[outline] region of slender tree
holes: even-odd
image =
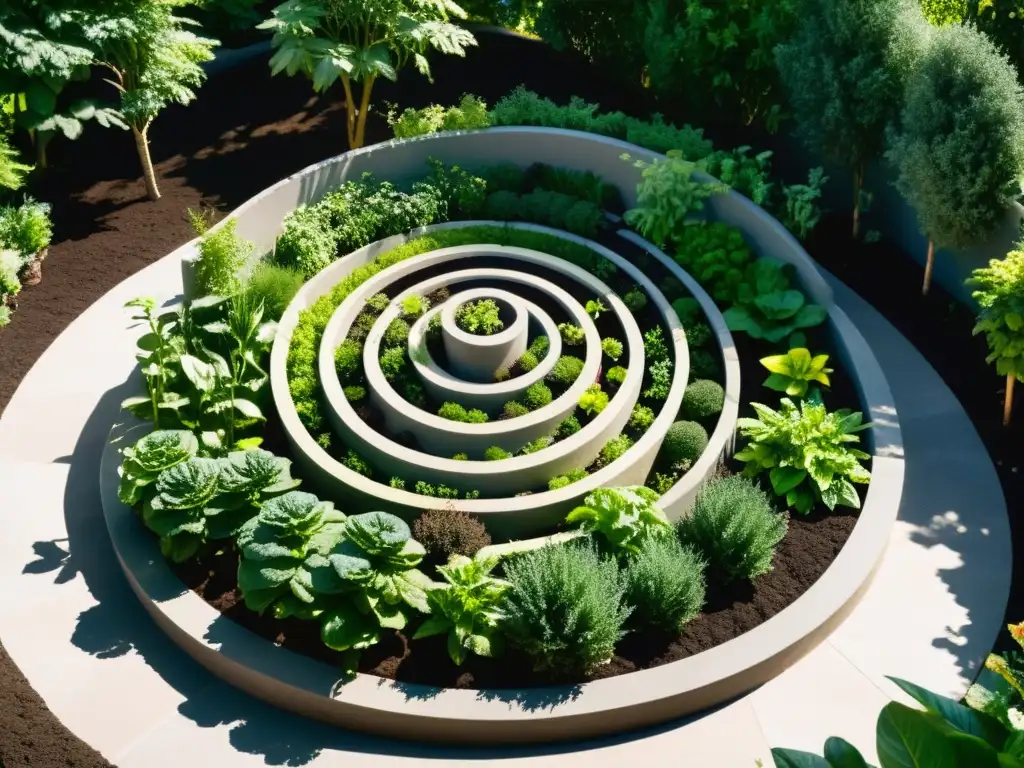
[[[916,0],[807,0],[801,10],[799,28],[792,40],[776,48],[775,57],[803,142],[811,149],[851,169],[854,179],[853,237],[859,236],[862,194],[866,163],[884,152],[886,126],[897,117],[906,80],[919,59],[929,31]]]
[[[411,59],[422,74],[431,78],[430,65],[425,55],[430,48],[448,54],[463,56],[466,48],[477,43],[469,31],[450,22],[450,18],[465,18],[465,12],[451,0],[289,0],[273,9],[272,17],[259,26],[274,32],[272,44],[276,50],[270,61],[273,73],[285,72],[290,76],[301,72],[312,78],[314,90],[324,92],[340,79],[345,93],[348,144],[352,149],[364,146],[365,129],[373,87],[379,77],[396,81],[399,70]]]
[[[160,198],[160,194],[149,150],[148,131],[158,113],[170,103],[186,105],[195,98],[194,90],[205,80],[205,74],[200,64],[213,58],[212,50],[219,42],[198,36],[185,27],[194,21],[174,15],[174,4],[157,0],[142,0],[136,3],[128,21],[121,27],[117,36],[105,41],[97,62],[111,71],[115,79],[108,80],[121,94],[121,113],[131,129],[141,164],[147,192],[152,201]]]
[[[984,333],[990,349],[987,362],[995,364],[997,373],[1006,377],[1003,423],[1008,426],[1011,419],[1015,382],[1024,380],[1024,251],[1020,250],[1023,244],[1002,259],[992,259],[987,267],[976,269],[966,284],[977,289],[972,294],[979,306],[978,321],[973,331],[975,335]]]
[[[891,132],[887,157],[898,172],[896,186],[916,210],[922,232],[929,238],[922,294],[929,292],[936,247],[963,248],[990,235],[998,226],[1011,202],[1019,197],[1024,176],[1024,94],[1012,65],[986,36],[970,25],[953,25],[937,29],[917,72],[908,81],[898,127]]]

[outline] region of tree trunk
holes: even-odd
[[[1006,391],[1004,403],[1003,425],[1006,426],[1010,425],[1013,403],[1013,398],[1015,382],[1015,374],[1008,374],[1006,381]]]
[[[854,177],[854,201],[852,231],[852,236],[854,240],[858,239],[860,230],[861,210],[861,202],[864,172],[864,166],[862,162],[857,168]]]
[[[931,282],[934,263],[934,241],[929,237],[928,246],[927,258],[922,289],[922,295],[926,296],[929,292]]]
[[[355,145],[353,149],[363,147],[365,140],[365,131],[369,110],[370,95],[375,82],[375,77],[371,76],[367,78],[363,88],[360,106],[357,118]]]
[[[356,107],[349,77],[343,73],[341,78],[345,93],[346,101],[346,128],[348,145],[350,149],[355,149],[356,133],[355,129],[356,115]]]
[[[148,124],[140,131],[137,127],[133,125],[132,130],[135,140],[136,147],[142,167],[145,184],[149,198],[154,201],[160,199],[160,193],[157,184],[154,170],[148,146]]]

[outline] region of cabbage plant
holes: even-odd
[[[191,432],[184,430],[162,430],[149,433],[132,446],[124,448],[122,452],[123,460],[120,470],[121,480],[118,491],[118,497],[124,503],[130,506],[134,506],[143,500],[143,494],[155,484],[161,473],[196,456],[199,451],[199,442]]]
[[[747,266],[743,283],[736,287],[736,302],[723,313],[729,329],[733,331],[744,332],[753,338],[774,342],[780,342],[799,330],[819,325],[825,321],[827,314],[825,307],[809,303],[801,291],[792,287],[787,271],[782,265],[771,260],[762,258]]]

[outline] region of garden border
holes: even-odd
[[[876,426],[866,434],[873,454],[873,473],[859,521],[833,563],[809,590],[777,615],[736,638],[687,659],[617,677],[566,687],[480,692],[403,684],[364,675],[339,688],[336,669],[276,646],[226,618],[183,586],[159,552],[157,541],[117,498],[118,443],[108,441],[101,462],[100,490],[111,539],[130,584],[154,619],[180,647],[217,676],[270,703],[328,722],[398,738],[448,742],[511,743],[576,739],[613,733],[662,722],[718,704],[768,681],[817,644],[848,614],[868,585],[884,552],[903,490],[902,440],[888,384],[866,341],[831,299],[831,291],[811,260],[781,226],[740,195],[725,196],[737,215],[718,215],[742,228],[758,252],[795,264],[809,293],[828,308],[834,331],[842,341],[839,351]],[[368,168],[358,159],[384,157],[378,173],[400,180],[394,168],[412,165],[407,152],[423,139],[368,147],[313,166],[274,186],[238,209],[239,233],[268,248],[285,213]],[[639,156],[656,156],[622,142],[573,132],[542,129],[494,129],[464,136],[494,140],[487,161],[526,159],[603,172],[603,164],[588,156],[587,148],[599,147],[607,153],[628,150]],[[345,257],[360,265],[410,239],[407,234],[379,242]],[[122,440],[130,422],[113,426],[112,438]],[[465,162],[468,158],[427,151],[443,160]],[[518,132],[528,139],[528,148],[508,140]],[[194,251],[194,241],[175,252],[182,257]],[[282,367],[288,349],[274,347]],[[387,148],[406,150],[388,156]],[[540,134],[552,142],[535,141]]]

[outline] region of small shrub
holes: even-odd
[[[522,455],[527,455],[541,451],[550,446],[554,441],[551,436],[541,436],[522,447],[519,452]]]
[[[239,288],[238,274],[255,249],[253,244],[237,235],[237,219],[231,218],[224,222],[218,229],[201,232],[202,236],[198,245],[198,258],[195,264],[195,283],[200,295],[216,295],[227,296],[236,292]],[[194,217],[193,222],[198,223]]]
[[[531,411],[524,405],[517,401],[509,401],[504,404],[503,413],[506,418],[514,418],[528,414]]]
[[[481,410],[473,408],[467,410],[465,419],[466,423],[474,423],[478,424],[487,422],[489,418],[487,414]]]
[[[601,340],[601,345],[603,353],[613,361],[618,361],[624,351],[623,343],[617,339],[609,337]]]
[[[564,227],[567,231],[586,238],[592,238],[597,234],[603,218],[601,207],[593,203],[583,200],[576,200],[564,215]]]
[[[592,300],[588,300],[585,306],[585,310],[592,319],[597,320],[602,312],[606,312],[607,308],[600,299],[596,299]]]
[[[492,335],[502,330],[505,325],[500,318],[500,312],[498,304],[493,299],[483,299],[483,300],[467,302],[458,308],[455,315],[458,327],[467,332],[478,335]]]
[[[505,450],[498,446],[490,446],[484,452],[484,460],[489,461],[497,461],[512,458],[513,454]]]
[[[552,491],[562,488],[584,479],[588,476],[588,472],[584,469],[575,469],[563,475],[557,476],[549,481],[548,489]]]
[[[555,363],[551,370],[546,377],[547,381],[558,386],[567,387],[571,385],[581,374],[584,366],[584,360],[574,356],[562,355]]]
[[[687,327],[698,320],[703,314],[700,304],[697,300],[691,297],[683,297],[672,302],[672,308],[676,313],[684,327]]]
[[[413,522],[413,537],[426,548],[429,561],[435,564],[445,564],[453,554],[472,558],[481,548],[491,544],[491,539],[484,525],[478,518],[461,511],[440,509],[425,511]]]
[[[704,379],[698,379],[690,382],[685,391],[682,405],[682,409],[687,418],[700,421],[719,415],[723,409],[725,396],[723,388],[716,382]]]
[[[625,380],[627,373],[627,369],[621,366],[615,366],[607,371],[605,375],[606,381],[619,387]]]
[[[538,335],[531,343],[528,348],[528,351],[534,355],[538,361],[543,360],[546,356],[550,348],[550,339],[545,335]]]
[[[593,546],[552,546],[528,553],[505,564],[506,576],[511,585],[505,597],[503,627],[509,640],[531,658],[535,669],[558,676],[585,674],[612,657],[616,643],[623,635],[622,627],[630,612],[623,600],[624,584],[615,560],[602,558]]]
[[[577,346],[583,344],[585,340],[585,331],[578,325],[567,323],[562,323],[557,326],[564,344],[568,346]]]
[[[626,434],[620,434],[612,439],[604,445],[600,452],[599,461],[603,467],[619,459],[622,455],[632,447],[633,441]]]
[[[648,479],[646,485],[653,490],[661,495],[666,493],[678,482],[678,478],[676,474],[672,473],[667,474],[659,472],[655,472],[653,476]]]
[[[651,365],[649,369],[650,379],[650,385],[648,389],[643,392],[644,397],[650,398],[656,400],[664,400],[667,398],[671,388],[672,370],[673,365],[671,361],[666,359],[661,359]]]
[[[708,443],[708,435],[704,427],[693,421],[678,421],[671,425],[667,432],[661,448],[661,455],[666,465],[673,465],[680,462],[694,462],[704,451]]]
[[[629,422],[629,426],[634,429],[644,432],[652,425],[655,418],[654,412],[651,408],[637,404],[632,411]]]
[[[661,326],[657,326],[644,333],[644,347],[646,359],[649,365],[669,358],[669,352],[663,337],[663,332]]]
[[[401,347],[407,344],[410,331],[410,326],[404,319],[396,318],[389,323],[389,324],[383,335],[383,343],[385,347]]]
[[[360,455],[349,448],[345,457],[341,459],[341,463],[349,469],[368,478],[372,478],[373,474],[371,467]]]
[[[498,221],[511,221],[519,218],[520,204],[520,195],[510,191],[497,191],[488,195],[484,208],[485,215],[489,218]]]
[[[394,108],[388,110],[387,120],[394,133],[395,138],[408,138],[431,134],[441,131],[484,129],[490,125],[490,118],[486,103],[481,98],[471,94],[464,94],[457,106],[447,107],[432,105],[421,109],[407,108],[400,115],[396,115]]]
[[[526,172],[522,167],[509,163],[501,163],[485,167],[478,171],[486,181],[487,188],[493,192],[502,191],[510,192],[518,195],[527,191]]]
[[[705,350],[699,349],[690,349],[690,374],[692,378],[709,379],[717,379],[721,374],[721,366],[719,357]]]
[[[527,407],[532,411],[538,410],[552,402],[553,396],[551,391],[543,382],[539,381],[531,385],[524,393],[524,400]]]
[[[366,387],[354,385],[352,386],[347,386],[343,388],[343,393],[346,399],[350,402],[358,402],[366,398],[367,392],[365,388]]]
[[[594,384],[589,386],[580,399],[579,405],[588,415],[595,416],[601,413],[607,406],[609,402],[609,395],[601,390],[600,384]]]
[[[380,356],[379,361],[381,370],[386,380],[393,383],[407,374],[408,361],[407,350],[401,347],[392,347],[385,350]]]
[[[494,377],[494,381],[498,383],[509,380],[511,377],[511,368],[508,366],[500,366],[495,372]]]
[[[0,249],[10,249],[18,252],[23,259],[29,260],[49,246],[52,238],[51,208],[49,204],[37,201],[27,196],[22,205],[0,207]],[[4,159],[0,157],[0,167],[4,167]],[[5,144],[0,150],[0,154],[4,153]]]
[[[283,224],[283,230],[277,239],[274,254],[275,263],[295,269],[308,278],[318,273],[335,259],[338,249],[338,243],[323,209],[317,206],[301,206],[286,217]]]
[[[581,428],[578,418],[574,415],[570,415],[561,422],[557,430],[558,436],[565,438],[567,438],[579,432]]]
[[[535,369],[539,363],[539,362],[535,354],[529,350],[527,350],[518,358],[517,362],[523,372],[529,372]]]
[[[386,310],[390,304],[390,299],[385,293],[377,293],[370,297],[366,302],[364,308],[365,312],[372,316],[378,316]]]
[[[468,461],[469,459],[468,454],[464,453],[458,453],[454,455],[451,459],[461,461]]]
[[[680,540],[695,547],[707,560],[710,568],[729,582],[746,579],[751,580],[771,570],[774,552],[788,530],[788,516],[775,513],[769,496],[748,479],[737,475],[712,480],[698,494],[691,515],[678,522],[677,529]]]
[[[245,285],[246,292],[262,300],[265,308],[265,319],[280,320],[291,301],[305,282],[304,276],[298,271],[292,268],[280,266],[262,261],[252,272]]]
[[[452,402],[445,402],[440,407],[437,415],[442,418],[458,422],[466,422],[467,410],[460,404]]]
[[[700,322],[696,322],[684,327],[688,346],[692,349],[705,346],[712,339],[712,330],[704,323]]]
[[[640,626],[651,626],[676,634],[703,609],[705,597],[705,562],[692,548],[683,546],[677,538],[648,536],[642,540],[639,553],[630,556],[624,572],[626,583],[626,603],[635,607],[630,622]]]
[[[359,342],[352,339],[345,339],[335,351],[335,365],[339,380],[343,383],[360,381],[362,377],[363,363],[363,345]]]
[[[410,379],[405,382],[402,391],[402,395],[406,401],[419,408],[426,408],[428,401],[425,389],[420,382]]]
[[[392,477],[389,481],[389,486],[394,489],[401,490],[405,490],[405,482],[402,478],[396,477]]]
[[[625,305],[629,311],[635,313],[641,311],[647,306],[648,298],[646,294],[638,287],[634,287],[625,294],[622,298]]]
[[[404,316],[411,319],[415,319],[421,317],[430,307],[429,301],[418,295],[413,294],[408,296],[402,300],[402,312]]]

